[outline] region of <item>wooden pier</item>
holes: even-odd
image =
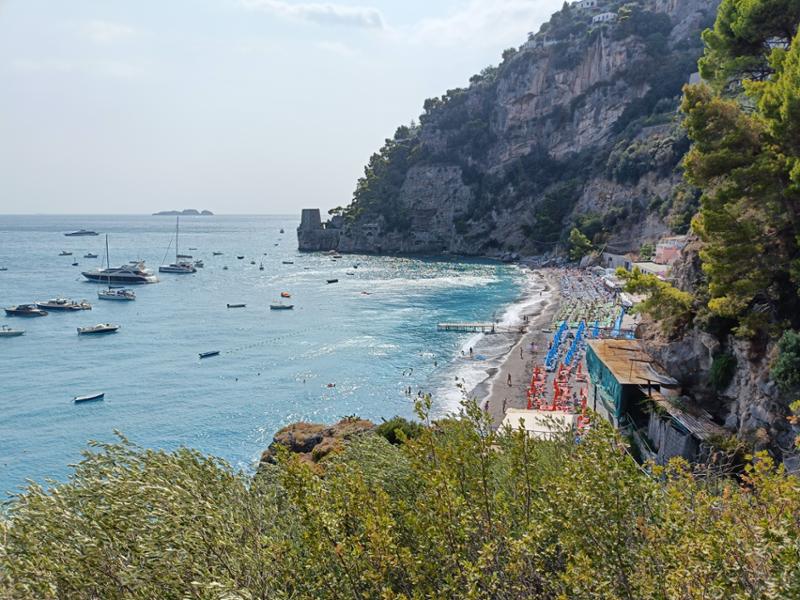
[[[466,332],[475,333],[479,332],[484,333],[496,333],[497,329],[495,323],[489,322],[461,322],[459,323],[439,323],[437,327],[438,331],[461,332]]]

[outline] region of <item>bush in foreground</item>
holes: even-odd
[[[475,404],[466,404],[464,419],[428,423],[419,437],[396,447],[372,432],[356,438],[328,461],[322,477],[286,452],[253,480],[218,460],[185,449],[169,452],[143,450],[127,442],[93,447],[68,482],[47,491],[35,486],[13,501],[0,529],[0,598],[268,598],[272,599],[529,598],[787,598],[800,596],[800,485],[761,455],[754,459],[743,481],[693,476],[682,462],[648,474],[631,459],[618,436],[602,423],[580,440],[533,441],[518,433],[495,434]]]

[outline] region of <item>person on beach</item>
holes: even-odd
[[[512,386],[512,382],[511,373],[508,373],[507,379],[507,383],[510,388]]]
[[[469,356],[472,357],[473,357],[473,349],[471,346],[469,349]]]

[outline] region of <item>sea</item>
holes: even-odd
[[[456,411],[464,391],[480,383],[514,341],[506,337],[437,332],[439,321],[517,321],[530,280],[516,267],[495,262],[447,257],[332,256],[297,252],[295,216],[213,216],[180,218],[180,252],[204,261],[205,266],[192,275],[159,274],[160,283],[135,287],[136,302],[98,301],[97,290],[104,286],[86,281],[80,271],[102,266],[107,233],[111,266],[142,258],[152,270],[175,259],[175,218],[166,216],[0,216],[0,276],[0,304],[4,307],[62,296],[92,302],[92,311],[50,314],[42,318],[0,317],[0,323],[27,330],[23,337],[0,338],[0,499],[18,491],[28,482],[64,481],[90,440],[113,441],[117,430],[139,446],[170,449],[185,445],[227,460],[234,468],[251,472],[278,428],[300,420],[330,423],[352,414],[377,421],[397,415],[413,418],[415,398],[427,391],[433,395],[436,416]],[[120,325],[118,334],[79,337],[77,327],[108,322]],[[289,291],[294,310],[272,311],[268,306]],[[105,401],[74,405],[72,397],[104,391]],[[63,233],[81,228],[102,233],[96,237],[65,237]],[[220,351],[220,355],[200,360],[198,353]],[[229,303],[246,303],[246,308],[226,308]]]

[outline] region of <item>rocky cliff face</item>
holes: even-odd
[[[343,218],[316,244],[307,226],[300,245],[305,250],[328,249],[332,234],[340,251],[432,253],[447,252],[476,255],[541,254],[556,250],[575,224],[600,243],[608,243],[618,250],[632,250],[676,225],[674,192],[681,179],[675,168],[688,146],[675,114],[682,85],[688,81],[701,51],[700,30],[714,21],[715,0],[657,0],[632,9],[630,4],[604,2],[594,11],[579,10],[575,4],[562,10],[520,49],[505,51],[502,64],[473,77],[468,88],[448,91],[443,97],[427,100],[419,124],[401,128],[371,160],[349,206],[341,211]],[[615,13],[617,22],[593,23],[593,17],[600,11]]]

